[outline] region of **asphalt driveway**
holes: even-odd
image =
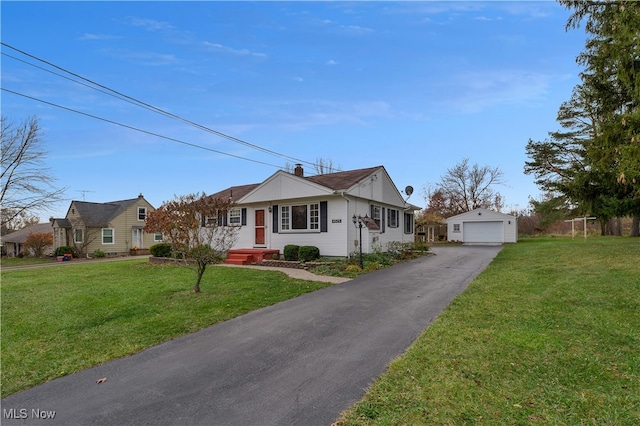
[[[339,414],[362,396],[371,382],[384,371],[389,362],[401,354],[468,283],[487,266],[500,250],[500,246],[448,246],[434,248],[435,256],[429,256],[379,271],[262,309],[118,360],[46,383],[2,400],[2,425],[29,424],[70,425],[329,425]],[[95,383],[105,377],[105,383]]]

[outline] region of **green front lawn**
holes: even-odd
[[[487,269],[442,313],[405,354],[391,364],[387,372],[372,385],[365,397],[339,419],[339,425],[543,425],[640,425],[640,239],[620,238],[591,238],[585,242],[581,239],[533,239],[506,246]]]
[[[25,257],[21,258],[15,257],[2,257],[0,260],[0,268],[9,267],[21,266],[25,266],[37,264],[49,263],[53,263],[57,260],[49,258],[41,258]]]
[[[1,272],[1,324],[2,328],[1,367],[2,397],[46,381],[120,357],[268,305],[325,287],[331,284],[291,279],[281,272],[236,268],[208,267],[201,284],[202,294],[192,293],[195,276],[194,272],[178,266],[150,265],[146,258],[112,262],[79,264]]]

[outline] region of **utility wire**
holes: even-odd
[[[0,90],[19,96],[39,102],[62,109],[112,124],[132,130],[149,135],[157,137],[185,145],[204,150],[252,162],[277,168],[281,168],[280,166],[240,156],[224,152],[192,143],[173,138],[135,127],[97,116],[80,111],[34,97],[1,87]]]
[[[20,53],[26,56],[48,65],[101,88],[117,95],[116,97],[129,102],[171,118],[181,121],[218,136],[265,153],[283,158],[296,161],[294,162],[316,165],[313,163],[273,151],[245,141],[210,128],[156,107],[140,100],[129,96],[103,85],[82,76],[38,57],[10,45],[4,42],[0,42],[1,45]],[[99,91],[105,93],[104,91],[95,88],[68,78],[70,80]],[[25,61],[20,61],[29,65],[36,66]],[[52,74],[58,75],[56,72]]]

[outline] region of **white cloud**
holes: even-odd
[[[81,40],[111,40],[120,39],[123,37],[112,35],[104,34],[84,33],[83,35],[78,38]]]
[[[325,64],[325,65],[332,66],[337,65],[338,63],[338,62],[332,59],[328,60]]]
[[[174,28],[170,23],[162,21],[158,21],[151,19],[131,17],[127,17],[127,21],[130,25],[138,27],[142,27],[148,31],[162,31],[171,30]]]
[[[486,72],[476,71],[464,72],[453,76],[449,86],[453,88],[444,104],[464,113],[475,113],[491,107],[508,105],[517,106],[533,106],[542,102],[550,92],[550,87],[554,80],[560,79],[561,77],[547,74],[530,72],[519,70],[499,70]]]
[[[132,51],[121,49],[110,49],[103,51],[110,55],[121,59],[148,66],[169,65],[175,64],[179,62],[178,58],[174,54],[158,53],[154,52]]]
[[[262,58],[266,58],[268,55],[260,52],[255,52],[248,49],[238,49],[227,46],[217,43],[213,43],[205,41],[201,43],[206,49],[210,51],[231,54],[241,56],[249,56]]]

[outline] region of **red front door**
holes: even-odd
[[[265,245],[265,212],[264,208],[259,210],[255,210],[255,245]]]

